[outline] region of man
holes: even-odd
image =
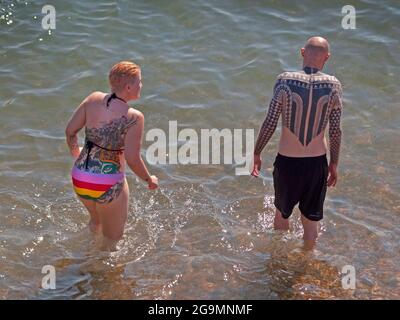
[[[303,71],[286,72],[279,75],[274,89],[274,94],[270,104],[268,112],[259,133],[254,152],[254,164],[252,175],[257,177],[261,168],[261,153],[275,131],[279,117],[282,113],[282,129],[278,152],[274,164],[273,177],[275,193],[275,202],[276,212],[274,222],[274,228],[278,230],[289,230],[289,218],[295,205],[299,203],[304,231],[303,238],[307,247],[314,245],[318,235],[318,223],[323,217],[323,207],[327,186],[335,186],[337,181],[337,170],[341,138],[340,122],[342,107],[342,92],[340,82],[334,77],[321,72],[330,55],[329,41],[321,37],[311,37],[300,51],[303,58]],[[327,149],[325,130],[329,121],[329,138],[330,160],[328,168],[326,153]]]

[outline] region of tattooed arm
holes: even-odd
[[[85,110],[85,106],[90,96],[89,96],[80,104],[73,114],[68,123],[65,132],[66,137],[66,141],[70,150],[70,152],[74,159],[78,158],[80,153],[80,149],[78,143],[78,139],[77,134],[84,126],[86,121]]]
[[[340,125],[342,108],[342,93],[340,83],[338,88],[333,94],[333,101],[332,99],[333,106],[329,115],[329,143],[330,153],[329,174],[327,182],[327,186],[331,187],[335,186],[338,178],[337,167],[339,159],[339,154],[342,134]]]
[[[329,116],[329,136],[330,158],[330,163],[337,165],[339,160],[339,156],[341,141],[342,132],[341,129],[341,123],[342,101],[342,94],[340,86],[334,94],[333,101],[333,106]]]
[[[276,128],[280,115],[282,111],[282,104],[279,91],[278,82],[277,82],[274,89],[274,95],[270,103],[268,112],[266,117],[261,127],[257,140],[254,151],[254,158],[253,169],[251,175],[258,178],[261,168],[261,153],[264,148],[272,136]]]
[[[279,97],[279,91],[277,85],[275,85],[274,95],[270,103],[268,112],[259,132],[259,133],[255,147],[254,154],[255,155],[259,156],[266,145],[272,136],[277,126],[278,121],[282,110],[282,103]]]

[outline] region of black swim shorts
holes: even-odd
[[[328,166],[326,154],[315,157],[290,157],[284,156],[278,153],[274,163],[273,177],[275,194],[275,199],[274,203],[276,208],[282,213],[283,218],[288,219],[292,213],[294,207],[298,202],[301,214],[310,220],[315,221],[320,221],[323,217],[323,206],[327,189]]]

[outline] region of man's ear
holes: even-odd
[[[330,57],[330,53],[327,53],[327,54],[325,58],[325,63]]]
[[[303,48],[305,47],[301,48],[300,52],[302,57],[304,57],[305,52],[305,48]]]

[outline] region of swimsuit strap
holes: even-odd
[[[92,141],[88,140],[86,140],[86,143],[85,143],[88,150],[87,149],[87,154],[85,162],[85,166],[86,170],[88,169],[88,165],[90,153],[92,148],[95,146],[104,150],[114,152],[121,152],[125,150],[123,149],[111,149],[105,148],[99,145],[98,145]]]
[[[117,93],[112,93],[109,98],[108,98],[106,103],[107,107],[108,107],[111,100],[114,99],[118,99],[126,103],[127,103],[124,99],[120,98],[115,94]]]

